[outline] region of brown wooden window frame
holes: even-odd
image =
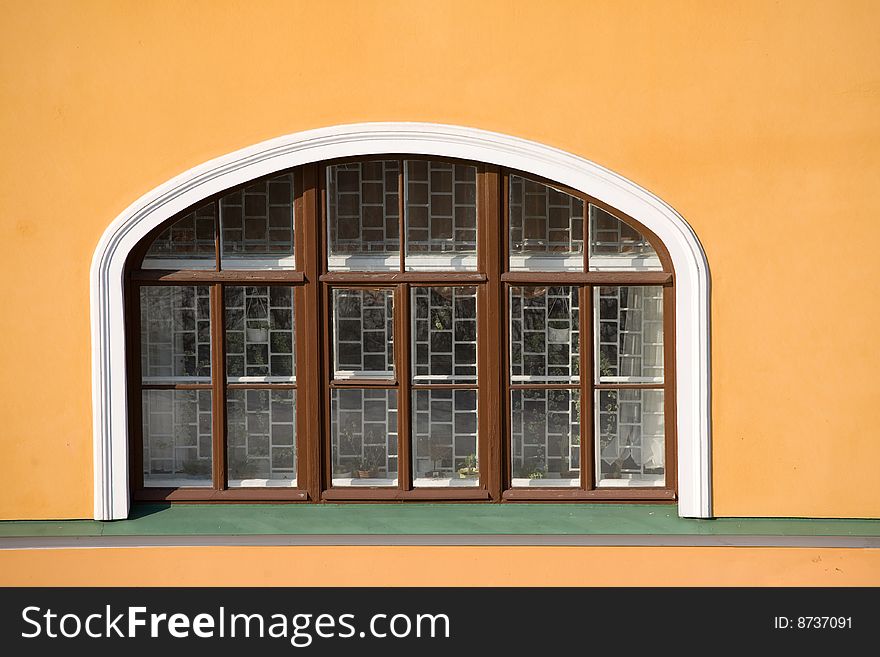
[[[498,502],[586,501],[601,502],[673,502],[676,498],[674,269],[667,249],[654,233],[631,217],[586,194],[531,174],[478,162],[413,154],[386,154],[324,161],[273,173],[212,195],[163,223],[142,240],[127,259],[125,279],[131,498],[136,502],[310,502],[421,501]],[[368,160],[398,160],[400,261],[398,271],[328,271],[326,170],[331,165]],[[406,271],[405,196],[403,192],[405,160],[432,160],[477,167],[477,271]],[[142,384],[140,368],[140,287],[146,285],[209,285],[211,289],[211,384]],[[581,376],[578,384],[511,384],[509,373],[509,288],[522,285],[575,286],[580,294]],[[511,488],[510,393],[517,388],[578,388],[581,397],[580,488]],[[226,390],[238,388],[296,389],[296,421],[297,488],[228,488],[226,460]],[[160,488],[143,486],[142,390],[151,388],[212,390],[213,445],[212,488]],[[665,441],[665,486],[597,488],[595,480],[594,391],[605,389],[660,389],[664,391]],[[598,384],[593,377],[593,290],[599,286],[644,286],[663,286],[664,383]],[[227,383],[223,288],[243,285],[294,287],[296,383]],[[330,389],[344,387],[392,388],[398,391],[398,487],[332,487],[330,455]],[[417,488],[412,481],[410,409],[413,389],[476,388],[479,477],[477,486],[456,488]],[[411,374],[410,289],[434,285],[457,285],[477,287],[477,384],[413,384]],[[581,272],[509,271],[508,182],[512,174],[543,184],[584,201],[584,266]],[[289,172],[294,175],[294,269],[222,270],[220,236],[219,199],[233,191]],[[385,288],[394,292],[394,381],[358,380],[333,381],[330,358],[330,296],[333,288]],[[166,227],[195,209],[213,201],[216,262],[213,270],[143,270],[142,263],[150,244]],[[589,272],[589,205],[603,209],[640,232],[657,252],[663,271]]]

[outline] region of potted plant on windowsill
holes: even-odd
[[[377,478],[379,473],[378,470],[378,465],[373,460],[365,458],[366,459],[361,460],[357,467],[356,472],[358,479],[368,479]]]
[[[475,454],[471,453],[465,459],[464,466],[458,470],[459,478],[463,479],[474,478],[478,477],[477,459]]]

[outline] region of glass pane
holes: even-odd
[[[515,383],[529,382],[536,383],[575,383],[579,381],[580,360],[579,349],[579,289],[571,286],[545,287],[511,287],[510,292],[510,353],[511,381]]]
[[[289,173],[271,179],[258,182],[226,195],[220,200],[220,219],[222,234],[222,256],[221,265],[222,269],[286,267],[294,267],[293,206],[294,202],[293,175]]]
[[[412,289],[412,302],[413,324],[412,333],[413,383],[458,383],[477,382],[477,352],[476,287],[463,287],[417,287]]]
[[[660,390],[621,389],[596,391],[598,441],[597,446],[598,486],[607,487],[636,486],[664,486],[665,480],[664,391]]]
[[[216,265],[215,224],[214,219],[215,205],[213,202],[204,205],[174,222],[157,237],[150,246],[143,260],[142,267],[146,269],[156,268],[161,269],[215,269]]]
[[[397,427],[397,391],[384,389],[342,389],[336,388],[331,390],[331,454],[333,486],[396,486],[398,474],[397,453],[398,442]]]
[[[393,352],[393,290],[334,289],[332,293],[332,315],[333,379],[360,378],[394,379]]]
[[[227,361],[227,380],[231,382],[289,382],[295,380],[294,290],[290,287],[272,286],[236,286],[225,288],[224,294]]]
[[[398,270],[400,249],[399,222],[399,163],[395,160],[343,164],[327,167],[328,240],[329,244],[328,265],[330,270]]]
[[[662,266],[654,249],[645,237],[637,230],[601,208],[590,204],[590,270],[662,270]]]
[[[578,390],[560,389],[518,389],[512,391],[512,422],[511,426],[512,446],[512,487],[580,487],[580,394]]]
[[[595,291],[598,332],[597,357],[596,361],[598,381],[602,383],[613,382],[663,382],[663,288],[659,286],[629,287],[619,287],[603,286]]]
[[[143,416],[143,466],[145,487],[174,487],[187,486],[212,487],[212,415],[211,394],[210,390],[143,390],[142,394]]]
[[[583,271],[584,227],[584,204],[582,200],[543,184],[511,174],[509,178],[510,270]]]
[[[418,487],[478,486],[479,480],[477,451],[477,390],[466,390],[435,389],[431,390],[414,390],[413,395],[413,485]]]
[[[228,487],[295,487],[297,483],[296,458],[296,391],[288,389],[279,390],[253,389],[229,389],[227,393],[227,439]]]
[[[477,269],[477,230],[476,167],[423,160],[406,161],[406,211],[407,243],[406,270],[448,270]]]
[[[209,288],[205,286],[141,286],[140,291],[141,338],[141,360],[142,382],[147,383],[175,383],[190,382],[211,383],[210,310]]]

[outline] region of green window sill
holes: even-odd
[[[308,536],[312,535],[369,536],[502,536],[506,535],[529,536],[801,536],[880,537],[880,519],[721,518],[712,520],[682,519],[675,505],[633,504],[519,504],[360,504],[280,505],[224,504],[137,505],[127,520],[107,522],[81,520],[61,521],[0,521],[0,538],[43,537],[206,536]]]

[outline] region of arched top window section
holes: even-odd
[[[527,171],[490,156],[487,162],[460,158],[460,148],[445,154],[371,154],[293,164],[212,191],[145,231],[125,250],[128,315],[128,415],[123,419],[130,429],[134,499],[399,500],[675,500],[681,487],[677,465],[684,462],[685,507],[706,505],[707,473],[688,464],[705,462],[705,445],[682,418],[676,362],[691,363],[676,354],[677,314],[692,332],[691,317],[676,309],[678,258],[685,267],[684,290],[694,292],[701,264],[681,256],[684,238],[672,255],[656,232],[617,206],[571,185],[567,173],[556,180],[543,176],[553,167]],[[681,456],[676,435],[684,426],[687,443]],[[95,469],[106,484],[108,468],[104,460]],[[697,399],[686,385],[686,408]],[[119,498],[115,484],[100,490]]]

